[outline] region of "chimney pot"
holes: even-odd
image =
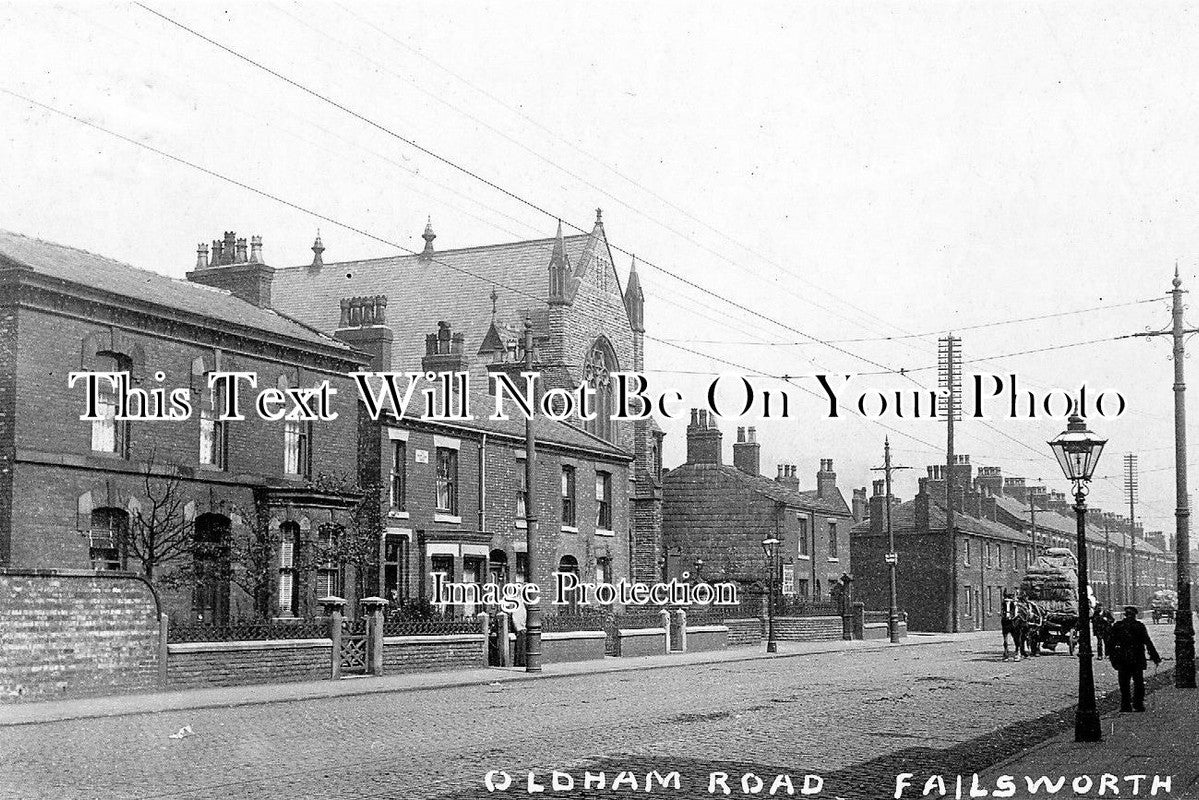
[[[756,432],[755,428],[751,426],[747,430],[747,436],[749,442],[756,442]]]
[[[209,267],[208,258],[208,247],[204,242],[197,245],[197,258],[196,269],[203,269]]]
[[[251,237],[251,250],[249,259],[251,263],[263,263],[262,258],[262,248],[263,244],[261,235],[255,235]]]
[[[746,441],[745,436],[745,427],[738,427],[737,432],[737,443],[743,443]]]

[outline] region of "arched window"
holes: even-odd
[[[94,452],[111,453],[127,459],[129,443],[129,422],[116,419],[118,411],[118,399],[116,389],[109,380],[101,379],[98,382],[98,396],[97,419],[92,422],[91,441],[91,448]],[[128,356],[119,353],[104,351],[96,354],[94,372],[124,372],[128,374],[131,370],[132,362]]]
[[[206,624],[224,624],[228,622],[229,612],[229,548],[231,525],[229,518],[219,514],[209,513],[197,517],[194,524],[194,534],[193,569],[195,580],[193,595],[193,616],[196,621]]]
[[[279,564],[278,605],[278,615],[294,617],[299,616],[299,597],[296,562],[301,546],[301,530],[299,524],[294,522],[285,522],[280,527]]]
[[[596,418],[585,422],[584,427],[587,431],[606,440],[612,441],[613,436],[613,427],[611,416],[614,410],[614,398],[612,386],[611,373],[620,370],[614,351],[606,338],[601,336],[592,344],[584,364],[583,379],[595,391],[594,406]]]
[[[127,513],[123,509],[108,507],[93,509],[90,516],[89,541],[89,556],[93,570],[120,570],[125,568],[124,562],[129,521]]]
[[[565,573],[573,574],[577,580],[579,577],[579,565],[577,560],[574,556],[566,555],[561,558],[557,570],[560,573]],[[578,610],[580,599],[578,590],[573,590],[564,595],[561,599],[567,601],[566,609],[570,612],[574,612]]]

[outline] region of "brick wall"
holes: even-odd
[[[483,656],[484,635],[469,634],[450,636],[393,637],[384,637],[384,675],[408,672],[480,668],[486,666]]]
[[[775,639],[779,641],[824,641],[841,640],[843,636],[843,625],[841,617],[782,617],[774,619]]]
[[[48,699],[151,690],[158,684],[158,605],[149,585],[134,577],[109,573],[41,573],[0,570],[0,702]]]
[[[327,640],[290,640],[286,641],[169,644],[168,673],[168,687],[176,689],[328,679],[331,667],[331,642]]]
[[[762,621],[756,618],[732,619],[725,620],[725,624],[728,628],[728,647],[757,646],[762,642]]]

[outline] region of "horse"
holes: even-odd
[[[1039,608],[1032,602],[1020,599],[1006,592],[1002,598],[1002,615],[1001,622],[1004,650],[1003,660],[1008,661],[1012,654],[1009,648],[1009,637],[1014,649],[1014,659],[1017,663],[1025,656],[1035,654],[1036,640],[1036,633],[1042,621]]]

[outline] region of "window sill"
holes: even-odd
[[[798,559],[807,561],[811,561],[811,557],[810,554],[799,554],[797,557]]]
[[[395,509],[390,509],[387,514],[388,518],[399,519],[409,519],[410,516],[409,512]]]
[[[225,467],[216,465],[215,464],[199,463],[198,466],[199,470],[207,472],[225,472],[227,471]]]
[[[562,531],[560,532],[577,534],[580,531],[577,527],[562,525],[560,529]]]
[[[826,560],[830,563],[839,563],[840,560],[839,557],[830,557]]]
[[[462,516],[439,512],[434,514],[434,521],[440,523],[451,523],[460,524],[462,521]]]
[[[596,536],[615,537],[615,531],[610,529],[597,528],[595,532]]]
[[[527,529],[527,521],[524,519],[516,519],[514,522],[514,527],[521,529]]]

